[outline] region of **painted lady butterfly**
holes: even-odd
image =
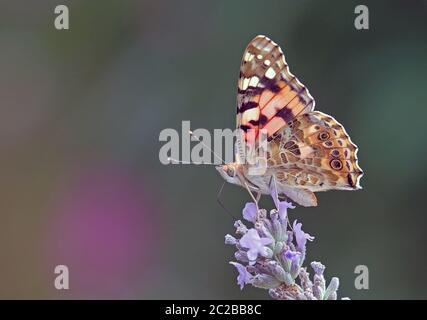
[[[303,206],[317,206],[317,200],[314,192],[330,190],[354,190],[361,189],[360,182],[363,173],[357,162],[357,147],[350,139],[343,126],[330,116],[318,111],[314,111],[315,101],[305,86],[290,72],[283,53],[279,46],[268,38],[260,35],[251,40],[244,53],[239,73],[237,104],[237,128],[242,132],[236,144],[236,161],[216,168],[227,182],[246,187],[256,203],[262,194],[271,194],[277,205],[278,196],[284,196]],[[244,158],[247,153],[245,148],[254,146],[260,138],[262,132],[267,135],[266,165],[263,174],[249,174],[255,163]]]

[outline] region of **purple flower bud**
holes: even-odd
[[[273,250],[268,247],[264,247],[263,251],[261,253],[262,256],[266,258],[270,259],[272,258],[274,253],[273,254]]]
[[[285,246],[284,242],[276,242],[274,249],[274,254],[278,254],[282,252],[285,247]]]
[[[332,292],[327,298],[324,299],[326,300],[337,300],[337,294],[336,292]],[[344,300],[344,299],[345,298],[341,299]]]
[[[325,300],[336,300],[336,291],[338,290],[339,284],[339,280],[337,277],[333,277],[330,282],[330,283],[325,292],[324,297]]]
[[[322,288],[319,286],[315,284],[314,284],[312,289],[314,297],[318,300],[323,300],[323,296],[324,292]]]
[[[228,234],[225,237],[225,244],[230,245],[235,245],[237,243],[237,239],[234,237]]]
[[[275,261],[269,261],[266,266],[270,274],[274,276],[275,278],[281,282],[286,282],[288,278],[287,279],[287,274],[280,264]]]
[[[324,299],[325,289],[326,291],[325,284],[325,280],[323,276],[324,275],[315,274],[313,277],[313,293],[317,299],[322,300]]]
[[[247,228],[243,223],[241,220],[237,220],[234,224],[234,226],[236,229],[236,234],[240,234],[242,235],[246,233],[248,229]]]
[[[280,283],[276,278],[270,275],[266,274],[257,274],[252,278],[251,283],[253,286],[264,289],[270,289],[278,287]]]
[[[297,278],[299,274],[301,269],[301,265],[303,261],[303,257],[302,256],[297,259],[292,260],[291,263],[290,269],[290,273],[292,277],[292,278],[296,279]]]
[[[286,231],[286,243],[289,245],[293,242],[294,238],[293,231]]]
[[[252,276],[247,270],[246,267],[239,263],[233,262],[229,262],[234,266],[235,266],[239,274],[237,278],[237,282],[240,287],[241,291],[245,285],[251,282]]]
[[[271,233],[271,225],[270,221],[264,220],[262,222],[260,221],[256,222],[254,226],[260,236],[260,237],[269,238],[274,242],[274,237]]]
[[[306,268],[301,268],[299,275],[300,280],[302,288],[306,291],[310,290],[313,284],[309,278],[309,274],[307,273]]]
[[[301,255],[301,253],[296,251],[293,251],[288,249],[284,254],[284,257],[291,261],[293,261],[298,260]]]
[[[245,251],[239,250],[237,251],[236,251],[234,255],[236,259],[237,260],[244,263],[249,263],[249,258],[248,260],[247,253]]]
[[[322,263],[314,261],[311,264],[311,266],[314,271],[317,275],[323,275],[325,268],[325,267]]]
[[[303,293],[299,293],[297,297],[299,301],[300,300],[308,300],[307,296]]]
[[[277,213],[272,213],[270,214],[271,224],[271,228],[272,234],[277,242],[284,241],[288,240],[287,239],[287,235],[286,228],[288,226],[283,227],[283,225],[280,221]]]
[[[281,296],[280,291],[275,289],[274,287],[273,289],[269,289],[269,291],[268,291],[270,296],[275,300],[281,300]]]

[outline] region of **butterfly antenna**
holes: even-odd
[[[223,208],[225,212],[227,212],[232,219],[234,221],[236,221],[238,219],[225,207],[220,198],[221,198],[222,192],[226,183],[226,181],[225,180],[222,184],[220,189],[217,195],[217,201],[219,205]]]
[[[194,135],[194,133],[190,130],[189,129],[189,134],[192,136],[205,147],[209,150],[210,150],[213,155],[218,159],[220,160],[222,164],[226,164],[224,160],[208,146],[202,141],[200,140],[198,136]]]

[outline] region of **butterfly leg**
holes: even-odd
[[[257,212],[257,221],[258,219],[259,209],[258,202],[261,194],[259,193],[257,193],[256,198],[250,189],[248,184],[247,183],[244,179],[241,179],[241,181],[244,185],[250,195],[256,206]]]
[[[269,184],[271,195],[275,204],[277,211],[279,211],[279,197],[277,189],[276,179],[274,175],[273,175],[270,180]],[[293,228],[289,221],[289,218],[287,218],[287,223],[291,231],[292,230],[293,232]]]
[[[272,175],[270,179],[269,185],[270,191],[272,197],[277,210],[279,210],[279,198],[277,189],[277,185],[275,175]]]
[[[221,200],[222,191],[223,191],[226,182],[225,180],[221,187],[217,195],[217,201],[220,206],[230,215],[235,222],[237,219],[225,206]]]

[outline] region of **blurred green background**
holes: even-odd
[[[317,109],[334,116],[344,125],[359,148],[359,162],[365,173],[360,192],[331,192],[319,194],[318,208],[297,208],[291,212],[317,240],[308,246],[308,260],[322,261],[327,267],[326,277],[339,276],[341,283],[339,295],[359,299],[426,298],[427,275],[423,269],[427,262],[425,241],[427,221],[423,200],[426,188],[427,50],[427,1],[364,1],[370,11],[370,30],[359,31],[354,28],[354,9],[359,1],[139,1],[135,0],[71,1],[23,1],[1,0],[0,8],[0,298],[115,298],[218,299],[267,298],[266,292],[248,287],[241,292],[236,283],[236,270],[227,263],[233,258],[233,249],[223,244],[224,234],[234,232],[232,221],[216,202],[216,194],[222,181],[214,168],[207,166],[164,166],[159,163],[159,133],[164,127],[180,130],[181,120],[190,120],[193,128],[234,128],[237,73],[243,51],[249,40],[258,34],[265,34],[282,46],[292,70],[308,88],[317,101]],[[238,216],[249,196],[243,189],[227,184],[223,197],[225,205]],[[54,266],[66,264],[70,270],[70,291],[59,291],[54,288]],[[64,3],[70,8],[70,30],[59,31],[54,28],[54,7]],[[370,290],[356,290],[354,268],[358,265],[369,266]],[[264,199],[263,206],[271,208],[271,199]]]

